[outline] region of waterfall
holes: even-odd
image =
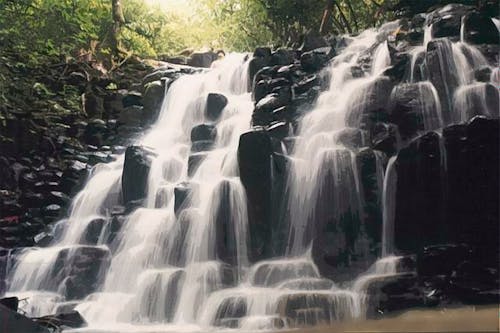
[[[431,25],[424,27],[423,45],[411,47],[405,77],[397,82],[385,71],[392,66],[390,35],[400,26],[396,20],[378,29],[370,29],[349,40],[321,73],[329,80],[313,105],[306,108],[290,129],[294,136],[294,148],[282,150],[287,159],[285,218],[287,245],[281,256],[256,262],[249,261],[250,238],[248,197],[239,175],[238,148],[240,136],[250,129],[255,105],[249,87],[250,55],[233,53],[214,63],[211,69],[180,77],[168,88],[156,124],[133,144],[148,152],[146,159],[150,164],[144,202],[120,218],[113,215],[113,207],[122,203],[122,175],[126,162],[125,155],[116,156],[115,162],[95,165],[84,188],[73,200],[68,218],[60,223],[64,231],[48,248],[24,248],[10,269],[8,294],[28,299],[21,309],[31,316],[50,314],[70,305],[80,312],[89,323],[89,330],[175,332],[212,330],[216,327],[237,328],[248,331],[281,329],[331,323],[337,320],[362,318],[366,315],[371,283],[403,273],[399,264],[402,259],[395,245],[396,206],[398,150],[408,144],[410,139],[453,123],[462,123],[479,114],[498,118],[498,93],[499,69],[491,68],[490,82],[478,82],[475,71],[490,64],[477,48],[464,42],[433,39]],[[367,238],[365,189],[360,155],[363,151],[373,159],[373,186],[379,222],[374,228],[380,237],[366,264],[349,281],[337,280],[337,272],[325,275],[315,255],[322,237],[335,249],[347,247],[347,237],[330,238],[332,229],[356,229],[352,247],[362,247]],[[396,131],[393,150],[376,147],[369,132],[380,122],[396,122],[401,114],[417,124],[415,131],[405,136]],[[207,102],[211,94],[223,94],[228,102],[217,117],[207,115]],[[440,131],[441,168],[446,169],[448,165],[444,135]],[[193,140],[196,130],[203,131],[211,140]],[[80,290],[80,286],[90,281],[91,288]],[[90,263],[93,268],[82,272],[80,268]],[[325,250],[325,257],[339,259]],[[88,237],[96,229],[97,237]]]
[[[359,127],[360,118],[363,112],[363,108],[370,102],[365,99],[373,95],[372,90],[381,71],[388,65],[387,61],[388,51],[387,46],[384,42],[378,47],[372,62],[373,74],[369,76],[354,79],[350,71],[363,51],[376,43],[377,32],[369,30],[358,36],[359,40],[353,41],[332,63],[329,69],[331,80],[329,89],[320,96],[316,106],[302,121],[298,132],[300,139],[297,143],[292,156],[293,162],[288,184],[291,195],[288,205],[290,217],[290,236],[288,244],[288,253],[294,255],[302,255],[309,246],[314,236],[313,224],[318,217],[315,211],[316,199],[324,193],[322,185],[328,176],[333,174],[333,182],[329,184],[334,187],[334,193],[325,197],[333,200],[333,206],[331,201],[325,201],[335,213],[337,217],[344,213],[356,214],[360,201],[357,173],[349,175],[348,169],[352,171],[354,166],[350,151],[344,147],[338,139],[338,132],[349,126],[349,122],[355,127]]]
[[[382,242],[382,256],[387,256],[393,253],[394,249],[393,245],[394,229],[394,222],[396,199],[396,186],[397,182],[396,157],[394,156],[389,160],[384,180],[383,189],[383,197],[382,201],[383,209],[383,219]]]

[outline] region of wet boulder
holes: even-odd
[[[141,106],[136,105],[132,105],[125,108],[124,109],[120,114],[118,121],[120,125],[138,127],[142,126],[144,117],[144,108]]]
[[[491,78],[492,72],[491,68],[488,66],[483,66],[475,70],[474,74],[474,78],[479,82],[489,82]]]
[[[364,225],[370,244],[370,251],[375,254],[377,245],[381,242],[382,218],[382,214],[381,205],[382,199],[381,195],[383,190],[383,177],[385,169],[385,157],[383,153],[375,151],[369,148],[362,148],[356,155],[356,164],[359,175],[359,180],[363,195],[363,216]]]
[[[388,156],[392,156],[397,152],[400,141],[400,136],[398,126],[394,124],[389,123],[377,122],[370,128],[371,140],[373,149],[380,151],[384,153]]]
[[[210,124],[201,124],[192,128],[190,138],[191,138],[191,142],[202,141],[214,141],[217,135],[217,130],[215,126]]]
[[[296,56],[295,51],[288,49],[281,48],[283,49],[279,49],[272,53],[271,58],[271,64],[274,65],[279,65],[281,66],[288,65],[292,64],[295,60]]]
[[[70,311],[72,312],[61,313],[54,315],[52,315],[36,318],[33,320],[38,323],[42,326],[44,326],[51,329],[55,326],[61,328],[79,328],[87,326],[86,320],[82,317],[78,311]]]
[[[494,23],[490,17],[476,11],[474,11],[467,14],[463,17],[463,35],[466,42],[473,44],[497,44],[500,38],[499,31]]]
[[[18,297],[6,297],[0,299],[0,305],[5,307],[13,311],[17,312],[19,303],[19,301]]]
[[[196,186],[197,185],[191,182],[184,182],[177,185],[174,190],[174,197],[175,195],[174,202],[174,210],[176,214],[176,215],[184,208],[186,201],[187,200],[191,197],[194,191],[194,186]]]
[[[100,96],[93,92],[88,92],[82,95],[84,112],[88,115],[89,118],[102,118],[104,111],[104,101],[102,96]]]
[[[90,246],[81,246],[71,249],[63,249],[58,255],[55,266],[52,272],[52,282],[54,287],[63,288],[64,295],[68,300],[81,299],[93,292],[98,288],[103,281],[102,268],[108,266],[111,257],[110,252],[107,248]]]
[[[106,223],[106,220],[102,218],[98,218],[90,221],[86,227],[84,232],[81,238],[80,243],[83,244],[92,245],[96,245],[101,235]]]
[[[217,54],[211,51],[207,52],[196,52],[192,54],[188,60],[188,64],[189,66],[206,68],[210,68],[212,64],[216,59],[217,61]]]
[[[336,304],[343,295],[335,295],[331,293],[311,292],[305,292],[301,293],[295,293],[282,296],[278,301],[277,311],[280,317],[285,319],[289,327],[297,328],[314,326],[319,325],[329,325],[338,320],[347,319],[351,319],[350,316],[343,312]]]
[[[310,51],[316,49],[330,46],[330,45],[326,39],[322,36],[315,32],[311,31],[304,35],[304,39],[302,44],[300,48],[301,51],[304,52]]]
[[[427,66],[430,81],[436,89],[439,95],[443,114],[443,119],[444,123],[451,123],[452,114],[451,111],[453,104],[454,93],[459,85],[459,80],[455,70],[455,66],[453,58],[452,44],[448,38],[439,38],[428,43],[425,59]]]
[[[396,160],[397,180],[394,237],[397,249],[408,251],[415,251],[423,246],[442,242],[444,235],[444,226],[439,213],[443,207],[443,195],[442,188],[444,181],[441,170],[443,154],[440,150],[440,137],[435,132],[430,132],[414,141],[410,145],[399,152]]]
[[[317,76],[313,74],[306,77],[300,80],[293,85],[293,89],[295,94],[301,94],[306,93],[311,89],[316,86],[319,86],[319,80]]]
[[[337,281],[349,280],[354,276],[368,268],[370,256],[368,243],[364,241],[365,237],[362,228],[362,222],[359,197],[357,190],[357,178],[354,155],[350,150],[337,148],[323,151],[316,163],[320,163],[320,169],[314,177],[317,185],[314,191],[316,201],[312,207],[312,213],[308,218],[308,227],[303,230],[304,235],[310,235],[314,240],[312,248],[312,255],[322,275],[329,278],[334,276]]]
[[[333,49],[330,47],[323,47],[325,48],[316,49],[312,51],[306,52],[301,55],[300,60],[302,67],[305,71],[312,72],[322,69],[333,55]]]
[[[98,147],[103,145],[105,140],[109,134],[109,132],[105,122],[101,119],[94,119],[89,122],[85,128],[83,135],[84,142],[91,145],[98,146]]]
[[[256,56],[250,60],[249,67],[249,76],[250,81],[249,83],[251,87],[258,72],[269,65],[270,63],[270,56],[268,57],[264,57]]]
[[[415,307],[420,307],[424,306],[424,296],[420,287],[417,276],[411,273],[405,273],[393,275],[384,275],[377,277],[370,281],[366,291],[368,301],[367,318],[378,318],[382,315],[392,312]]]
[[[238,234],[243,227],[242,222],[247,220],[247,216],[238,215],[238,205],[246,205],[244,193],[241,193],[239,183],[228,180],[222,180],[216,187],[213,193],[210,212],[214,212],[213,216],[215,225],[216,257],[221,260],[233,266],[238,265]]]
[[[207,153],[205,152],[194,152],[189,155],[188,162],[188,168],[187,172],[189,177],[193,177],[198,169],[198,168],[205,159],[207,157]]]
[[[141,106],[143,105],[142,100],[142,95],[140,92],[136,91],[129,91],[123,96],[122,101],[123,107],[126,108],[132,106]]]
[[[366,133],[359,129],[355,128],[345,128],[335,133],[335,139],[337,143],[347,148],[352,149],[360,148],[364,146],[365,139]]]
[[[269,244],[271,233],[271,194],[273,181],[272,176],[271,165],[273,150],[273,146],[269,134],[264,130],[255,130],[244,133],[240,137],[238,151],[238,163],[241,181],[246,190],[248,203],[249,231],[250,238],[249,253],[251,260],[255,260],[269,254]]]
[[[442,137],[435,133],[431,132],[414,140],[410,145],[399,152],[396,162],[397,175],[395,221],[395,247],[402,251],[417,252],[425,246],[439,244],[459,244],[464,243],[472,247],[481,254],[477,256],[486,266],[498,261],[498,252],[486,249],[498,248],[498,190],[496,185],[499,180],[499,160],[498,156],[499,144],[499,125],[498,120],[476,117],[466,125],[455,125],[444,128]]]
[[[381,76],[374,80],[368,81],[362,86],[358,88],[358,90],[352,97],[349,103],[350,112],[347,115],[347,122],[348,126],[358,128],[369,128],[373,124],[380,121],[384,122],[388,120],[387,107],[393,85],[392,81],[387,76]]]
[[[125,153],[125,158],[122,176],[122,192],[123,202],[127,204],[133,201],[144,199],[147,191],[149,173],[151,166],[150,153],[145,148],[138,146],[129,146]]]
[[[153,123],[157,118],[160,112],[165,93],[165,86],[161,81],[157,80],[149,83],[145,85],[144,92],[142,99],[142,103],[144,107],[144,111],[145,123]]]
[[[213,121],[217,120],[220,116],[223,110],[226,106],[228,102],[228,100],[224,95],[215,93],[211,93],[207,95],[206,110],[206,115],[208,119]]]
[[[224,327],[237,328],[239,320],[247,315],[247,307],[248,307],[246,299],[243,297],[233,296],[235,297],[229,297],[224,299],[218,306],[217,312],[214,320],[213,325],[219,327]]]
[[[472,7],[462,5],[458,4],[451,4],[446,6],[438,8],[432,12],[427,16],[426,25],[432,25],[432,29],[431,33],[434,38],[449,37],[453,37],[457,39],[460,37],[460,33],[462,18],[465,14],[472,10]]]
[[[439,275],[450,276],[452,273],[460,263],[471,258],[472,253],[472,249],[468,246],[464,244],[444,244],[440,245],[425,246],[417,256],[417,272],[420,278],[425,278],[434,277]]]
[[[267,125],[271,123],[274,119],[273,111],[287,105],[286,96],[284,98],[277,93],[272,93],[263,98],[256,104],[254,112],[252,116],[252,121],[253,125]]]
[[[487,267],[476,261],[464,261],[456,266],[450,278],[450,297],[457,298],[462,302],[469,304],[498,304],[500,299],[499,282],[499,275],[498,266]]]
[[[12,332],[35,333],[50,333],[49,329],[46,328],[35,322],[31,319],[0,304],[0,318],[2,318],[2,329],[5,332]]]
[[[414,137],[420,132],[437,129],[442,127],[443,123],[440,105],[439,97],[433,85],[428,82],[420,82],[413,84],[402,84],[395,86],[391,94],[390,108],[390,121],[398,126],[399,132],[403,138],[409,138]]]

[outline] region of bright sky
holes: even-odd
[[[188,0],[146,0],[146,2],[155,5],[159,4],[161,7],[167,11],[178,11],[187,10],[189,5]]]

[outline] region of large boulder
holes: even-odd
[[[228,102],[228,100],[224,95],[215,93],[211,93],[207,95],[206,110],[206,116],[208,119],[213,121],[217,120],[220,116],[223,110],[226,106]]]
[[[145,90],[142,99],[142,103],[144,107],[144,117],[145,123],[150,123],[154,122],[157,118],[159,114],[165,94],[165,86],[164,81],[157,80],[149,83],[145,85]]]
[[[367,81],[351,96],[349,103],[349,108],[350,110],[346,117],[347,125],[351,127],[360,128],[370,128],[375,123],[380,121],[384,122],[388,120],[387,107],[393,86],[392,81],[387,76],[382,76],[373,80]]]
[[[191,142],[204,141],[214,141],[217,135],[217,129],[214,125],[208,124],[201,124],[192,128],[190,136],[191,140]]]
[[[309,72],[316,71],[322,69],[333,55],[333,49],[330,47],[323,47],[325,48],[316,49],[312,51],[306,52],[303,53],[300,58],[300,62],[304,70]]]
[[[362,209],[364,228],[370,242],[370,252],[375,254],[378,252],[377,245],[379,245],[381,240],[382,220],[382,212],[381,208],[383,185],[383,179],[385,167],[385,155],[381,153],[368,148],[362,148],[356,155],[356,164],[359,176],[359,180],[363,196]]]
[[[87,326],[85,319],[81,316],[79,312],[75,311],[70,311],[72,312],[61,313],[54,315],[50,315],[34,319],[34,321],[38,323],[43,326],[53,330],[54,326],[61,328],[79,328]]]
[[[367,297],[367,318],[376,318],[389,312],[399,311],[410,308],[424,306],[424,296],[417,277],[414,273],[403,273],[405,274],[387,275],[376,276],[370,281],[366,291]]]
[[[399,152],[396,162],[397,173],[395,223],[395,246],[402,251],[415,252],[427,245],[454,243],[466,243],[478,252],[477,258],[486,266],[498,262],[498,252],[490,250],[498,247],[498,193],[497,184],[499,180],[499,121],[476,117],[468,125],[455,125],[444,128],[443,137],[431,132],[413,141],[410,145]]]
[[[427,17],[426,24],[428,25],[432,25],[432,30],[431,30],[433,38],[450,37],[457,39],[460,37],[460,32],[461,28],[462,18],[465,14],[472,10],[472,7],[462,5],[458,4],[452,4],[442,7],[441,7],[430,13]]]
[[[207,52],[196,52],[192,54],[188,60],[188,64],[189,66],[206,68],[210,68],[212,64],[216,59],[217,61],[217,54],[211,51]]]
[[[50,281],[49,290],[54,291],[60,290],[68,300],[82,299],[91,293],[96,291],[99,286],[103,281],[102,269],[108,265],[111,258],[110,252],[107,248],[92,246],[79,246],[75,247],[63,248],[59,252],[49,277]]]
[[[443,116],[443,122],[447,124],[451,123],[452,117],[452,110],[454,93],[459,85],[459,79],[454,61],[453,54],[452,45],[449,39],[445,38],[439,38],[428,43],[426,55],[425,59],[427,66],[430,81],[436,89],[439,95]]]
[[[219,305],[214,319],[213,325],[216,326],[221,327],[238,328],[238,320],[239,320],[247,315],[247,309],[248,307],[246,299],[244,297],[234,296],[225,298]]]
[[[302,232],[313,236],[312,255],[323,276],[332,277],[340,281],[349,280],[366,269],[370,264],[369,244],[365,241],[366,237],[362,226],[361,203],[357,188],[355,159],[352,152],[347,149],[330,149],[323,152],[316,163],[321,163],[320,170],[313,176],[316,186],[313,194],[316,199],[308,219],[308,228]]]
[[[12,332],[35,333],[50,333],[49,329],[48,329],[33,321],[33,320],[2,305],[0,305],[0,318],[2,318],[2,330],[5,332]]]
[[[150,152],[139,146],[129,146],[125,153],[125,158],[122,176],[122,192],[123,202],[127,204],[133,201],[141,200],[145,198],[147,191],[149,171],[151,167]]]
[[[469,13],[463,17],[463,35],[466,42],[473,44],[498,44],[500,37],[498,29],[490,17],[476,11],[474,11]]]
[[[237,214],[238,210],[238,205],[245,205],[246,198],[240,191],[240,184],[230,180],[223,180],[215,187],[212,197],[211,210],[215,225],[216,254],[217,258],[233,266],[238,265],[238,255],[242,255],[238,251],[238,236],[242,231],[244,220],[245,222],[248,216],[241,216]]]
[[[441,128],[443,124],[439,97],[432,83],[428,82],[421,82],[413,84],[401,84],[395,87],[391,93],[390,110],[390,117],[391,122],[398,125],[399,132],[403,138],[409,138],[414,137],[420,132]]]
[[[268,246],[270,232],[271,196],[272,179],[270,167],[271,163],[272,147],[271,138],[266,132],[262,131],[251,131],[243,134],[240,138],[238,150],[238,162],[241,180],[246,189],[248,200],[249,227],[250,241],[250,254],[251,258],[256,259],[260,257],[265,253]]]
[[[336,294],[331,292],[303,292],[289,294],[282,296],[278,301],[277,310],[280,317],[285,319],[289,326],[295,328],[307,327],[321,325],[329,325],[338,320],[345,320],[352,319],[346,308],[342,309],[338,304],[348,304],[351,300],[349,294],[340,293]]]

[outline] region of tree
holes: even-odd
[[[120,60],[126,53],[123,48],[121,41],[121,31],[122,27],[125,23],[125,19],[123,13],[122,5],[120,0],[112,0],[112,12],[113,24],[110,36],[111,42],[112,55],[116,60]]]

